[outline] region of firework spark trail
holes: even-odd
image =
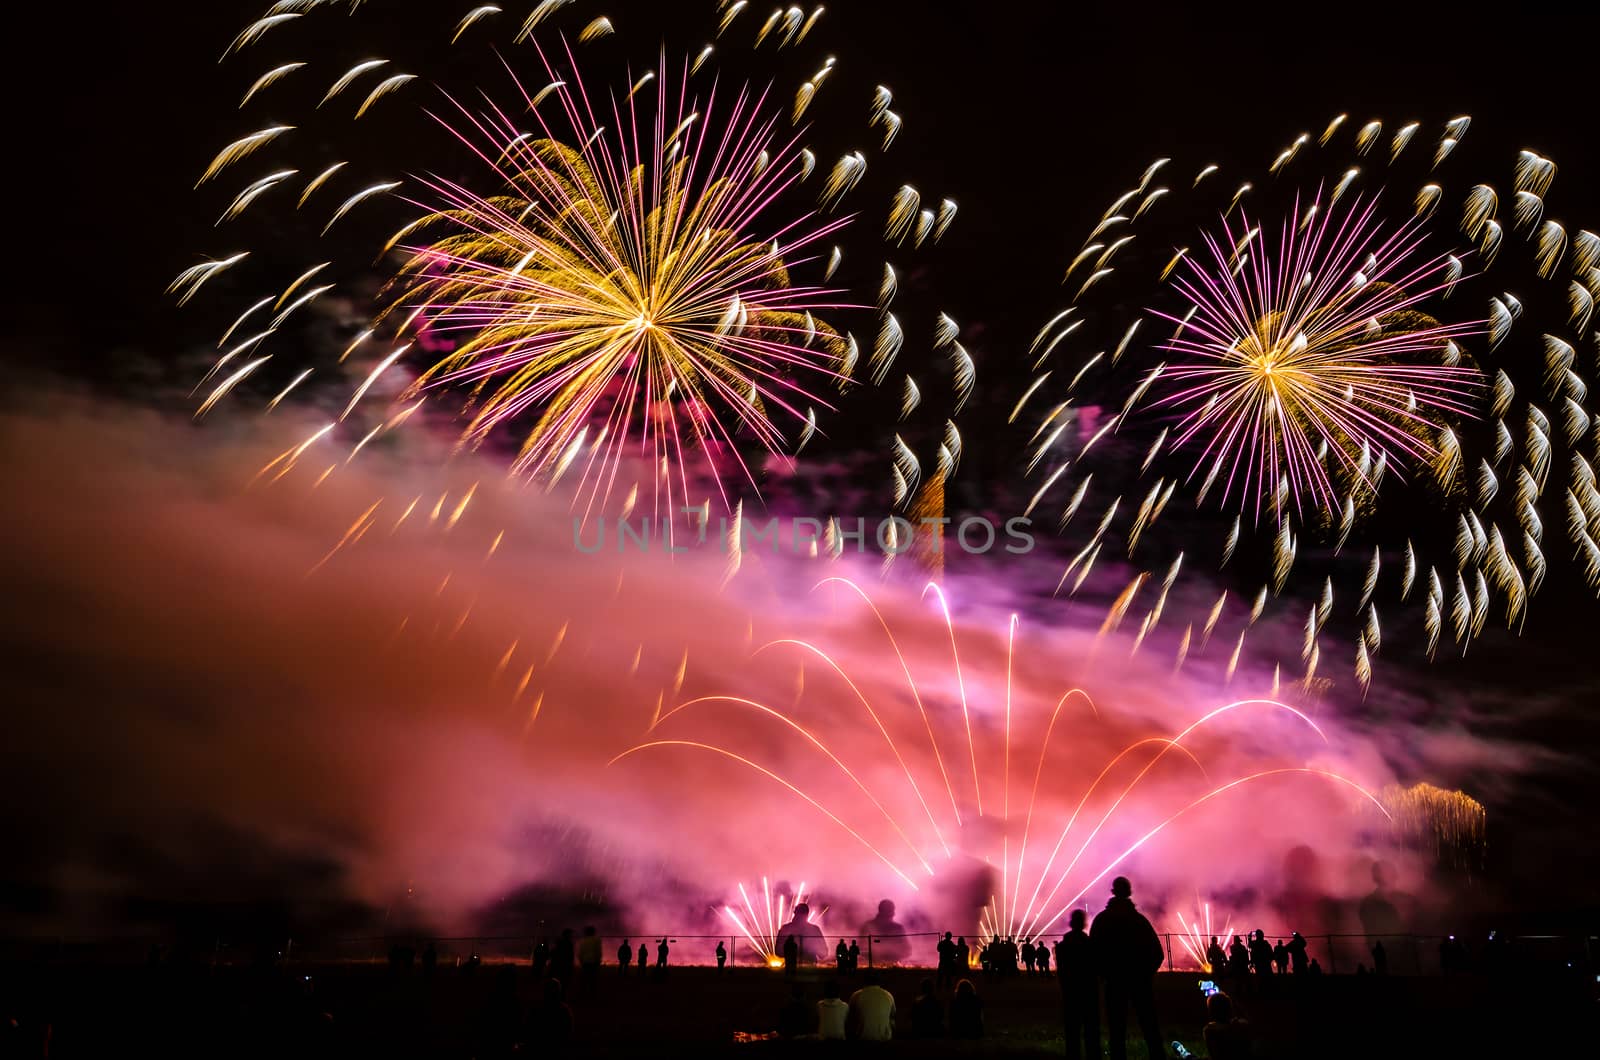
[[[1127,858],[1171,824],[1188,813],[1243,785],[1276,776],[1293,775],[1317,776],[1351,788],[1370,802],[1388,818],[1388,812],[1374,794],[1354,781],[1340,774],[1325,770],[1306,767],[1287,767],[1262,771],[1227,783],[1204,794],[1165,819],[1116,856],[1048,921],[1038,928],[1036,935],[1044,934],[1087,893],[1088,889],[1101,880]]]
[[[917,885],[906,872],[868,840],[825,807],[813,797],[778,774],[745,757],[717,746],[695,741],[679,740],[658,740],[637,745],[626,750],[609,761],[607,765],[612,765],[636,753],[660,747],[685,747],[715,753],[747,766],[781,785],[804,800],[837,824],[876,856],[913,890],[917,890]]]

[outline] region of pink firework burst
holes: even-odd
[[[1376,198],[1356,201],[1343,210],[1316,202],[1285,217],[1275,242],[1241,214],[1240,229],[1224,218],[1220,235],[1206,234],[1203,262],[1185,261],[1189,272],[1173,281],[1191,307],[1182,318],[1159,314],[1180,327],[1163,349],[1175,358],[1149,372],[1139,390],[1159,380],[1164,387],[1153,403],[1182,415],[1173,429],[1174,443],[1199,450],[1192,475],[1204,476],[1201,499],[1220,479],[1224,506],[1235,498],[1259,518],[1264,502],[1280,515],[1287,504],[1336,510],[1340,493],[1370,487],[1383,466],[1402,476],[1408,467],[1436,460],[1442,450],[1437,440],[1453,421],[1474,416],[1483,381],[1477,368],[1462,363],[1458,341],[1484,332],[1483,321],[1444,323],[1423,308],[1446,294],[1461,275],[1459,259],[1429,255],[1417,220],[1390,229],[1378,219]]]

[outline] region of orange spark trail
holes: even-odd
[[[699,742],[682,740],[661,740],[640,744],[621,753],[608,762],[608,767],[635,753],[657,747],[688,747],[717,753],[747,766],[768,777],[803,799],[838,825],[876,856],[909,886],[914,890],[919,890],[915,882],[897,865],[871,843],[811,796],[787,780],[756,762],[720,747]]]

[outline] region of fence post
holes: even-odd
[[[1170,972],[1175,971],[1172,953],[1171,942],[1171,932],[1164,935],[1168,970]]]

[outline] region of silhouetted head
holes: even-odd
[[[896,908],[892,900],[885,899],[880,901],[878,908],[878,915],[880,919],[892,920],[895,914]]]
[[[1069,925],[1072,930],[1077,931],[1083,931],[1087,922],[1087,914],[1085,910],[1081,909],[1074,909],[1069,916]]]
[[[1206,1005],[1208,1018],[1213,1022],[1220,1023],[1228,1023],[1232,1018],[1233,1013],[1231,998],[1224,992],[1218,991],[1208,996]]]
[[[947,931],[944,935],[944,939],[949,942],[952,938],[952,933]]]
[[[920,990],[920,995],[926,997],[932,996],[935,991],[935,984],[933,979],[929,978],[925,978],[921,983]]]
[[[1252,939],[1259,941],[1264,940],[1264,932],[1258,928],[1252,935]]]
[[[1297,931],[1292,933],[1292,939],[1295,941],[1303,941],[1301,934]]]
[[[839,986],[836,980],[829,979],[825,984],[823,991],[825,998],[831,999],[835,999],[839,998],[840,992]]]
[[[1121,898],[1131,898],[1132,892],[1132,886],[1130,881],[1126,877],[1120,876],[1114,879],[1111,889],[1113,896]]]
[[[794,908],[793,913],[795,921],[807,921],[809,917],[809,906],[805,903],[799,903]]]
[[[955,994],[958,997],[972,997],[976,995],[976,991],[972,982],[968,979],[963,979],[956,985]]]

